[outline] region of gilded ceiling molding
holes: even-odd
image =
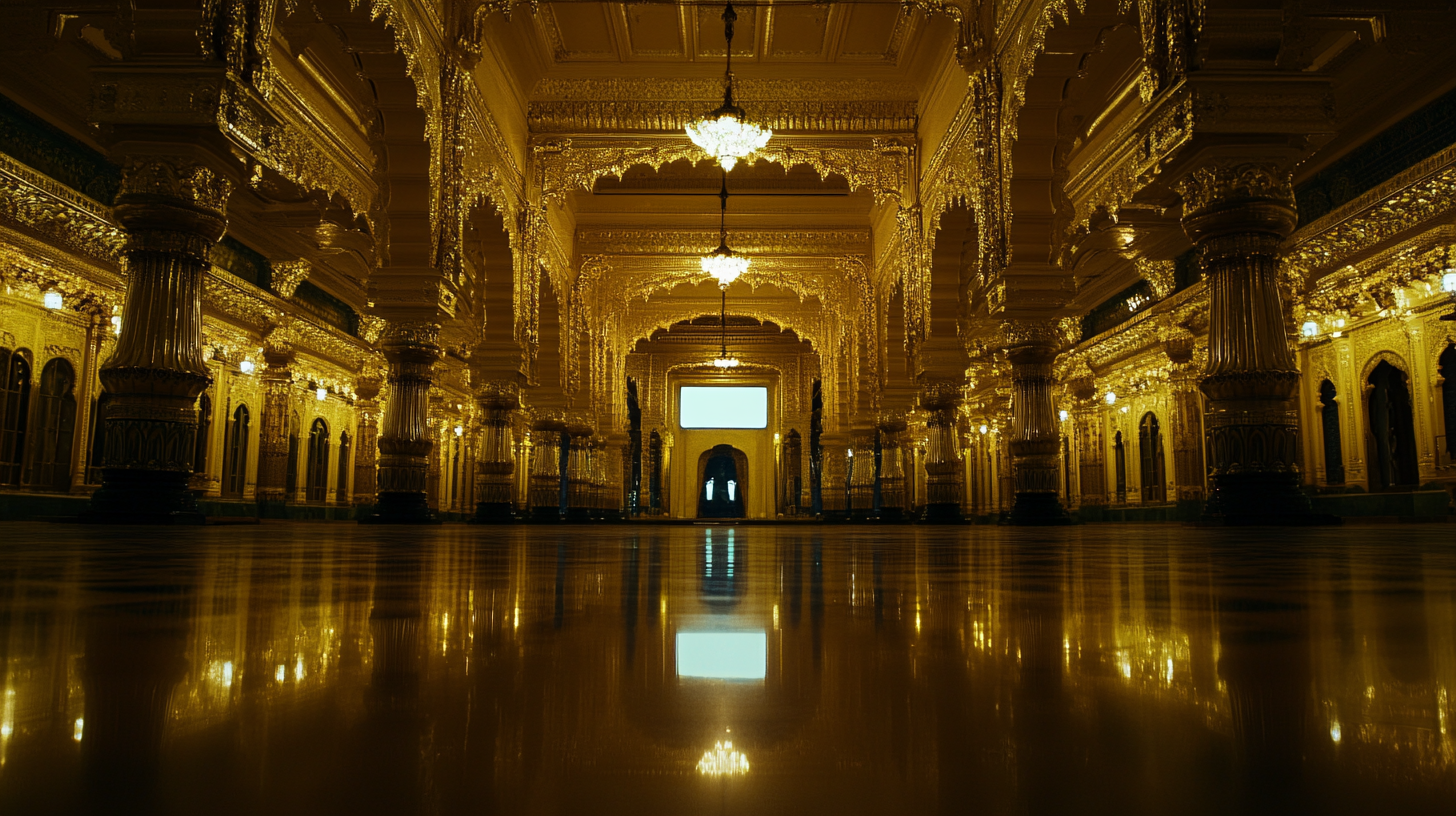
[[[124,232],[114,221],[108,208],[0,153],[0,220],[54,244],[60,248],[114,269],[121,269],[122,251],[126,239]]]
[[[576,232],[576,244],[580,251],[618,255],[647,254],[664,254],[699,256],[711,252],[718,244],[720,237],[718,230],[685,228],[681,229],[616,229],[584,228]],[[840,255],[848,248],[860,247],[867,250],[871,239],[870,230],[748,230],[734,229],[733,244],[736,251],[752,256],[777,254],[812,255]]]
[[[712,99],[597,99],[584,100],[554,100],[529,102],[527,115],[530,132],[544,134],[617,133],[628,131],[676,133],[703,116],[704,111],[712,107]],[[915,130],[917,119],[916,102],[912,100],[791,100],[780,97],[757,101],[740,97],[738,102],[752,106],[754,122],[780,133],[909,133]]]
[[[532,146],[533,176],[542,204],[562,204],[570,192],[591,192],[596,180],[604,176],[620,177],[628,168],[642,164],[656,170],[672,162],[685,159],[697,163],[710,159],[684,136],[634,138],[591,137],[534,139]],[[893,201],[914,201],[914,138],[910,136],[878,137],[798,139],[794,137],[779,137],[750,158],[779,164],[787,169],[803,164],[811,167],[823,178],[835,173],[845,178],[851,190],[868,189],[878,204]]]

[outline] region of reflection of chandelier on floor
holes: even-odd
[[[722,185],[719,196],[720,200],[720,244],[711,254],[701,257],[700,262],[702,270],[716,279],[723,290],[746,271],[750,263],[748,258],[730,249],[726,241],[726,211],[728,196],[725,171],[722,180]]]
[[[701,774],[714,776],[737,775],[747,774],[749,770],[749,761],[744,753],[734,750],[732,741],[718,741],[712,750],[705,752],[697,767]]]
[[[733,94],[733,77],[731,69],[732,41],[736,16],[733,6],[728,3],[722,16],[725,24],[726,60],[724,102],[720,107],[686,127],[687,134],[693,142],[716,160],[725,171],[733,169],[737,161],[764,147],[772,135],[770,129],[747,122],[745,110],[735,104]]]

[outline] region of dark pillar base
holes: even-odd
[[[921,512],[918,523],[925,524],[960,524],[964,523],[959,504],[953,503],[926,504]]]
[[[429,510],[425,493],[416,492],[380,492],[373,513],[360,518],[360,524],[440,524],[439,519]]]
[[[513,523],[517,520],[511,503],[507,502],[500,503],[496,502],[478,502],[474,516],[470,519],[470,523],[479,524],[504,524]]]
[[[1073,524],[1072,520],[1060,503],[1056,494],[1041,492],[1023,492],[1016,494],[1014,505],[1005,522],[1010,525],[1027,526],[1049,526]]]
[[[1338,525],[1343,523],[1338,516],[1314,512],[1307,496],[1300,489],[1297,475],[1284,473],[1243,473],[1212,476],[1212,489],[1202,515],[1196,523],[1200,526],[1319,526]]]
[[[560,510],[556,507],[546,507],[535,507],[530,510],[530,520],[534,523],[558,523],[562,521],[562,515]]]
[[[905,512],[902,508],[898,507],[880,508],[878,517],[880,521],[890,523],[902,523],[907,520]]]
[[[565,513],[565,521],[568,523],[587,523],[593,520],[593,512],[587,508],[568,508]]]
[[[188,489],[191,474],[172,471],[109,470],[103,470],[103,486],[92,495],[89,509],[80,518],[85,523],[115,524],[202,525],[206,517],[197,507],[195,494]]]

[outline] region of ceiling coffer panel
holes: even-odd
[[[772,9],[769,21],[769,42],[766,48],[769,58],[776,60],[821,60],[825,58],[826,45],[831,9],[826,5],[808,5],[804,6],[788,6]]]
[[[704,58],[721,58],[725,57],[723,11],[723,6],[698,6],[696,11],[697,31],[697,56]],[[757,7],[735,7],[737,17],[733,42],[733,54],[735,59],[742,58],[751,59],[756,58],[760,15]]]
[[[606,4],[582,3],[578,4],[552,4],[546,7],[549,14],[547,25],[554,27],[558,61],[616,59],[618,55]]]
[[[892,45],[902,10],[898,5],[886,4],[855,4],[849,11],[849,16],[839,48],[839,59],[860,61],[893,60]]]
[[[631,57],[643,59],[682,59],[687,51],[685,44],[685,18],[679,6],[666,4],[626,4],[621,7],[625,17]]]

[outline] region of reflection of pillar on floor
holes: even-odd
[[[921,520],[928,523],[956,523],[962,520],[961,507],[963,476],[963,465],[958,437],[958,414],[961,403],[961,388],[955,383],[945,382],[928,387],[921,395],[921,405],[929,414],[927,421],[926,498]]]
[[[427,503],[429,455],[434,446],[428,422],[429,390],[433,380],[433,365],[439,356],[439,324],[430,323],[390,322],[381,341],[381,347],[388,363],[390,392],[379,442],[378,499],[374,515],[367,520],[378,523],[429,523],[434,520]]]
[[[545,417],[537,419],[532,428],[532,458],[530,476],[529,503],[531,520],[538,522],[555,522],[561,519],[560,493],[562,475],[560,469],[562,439],[565,428],[564,424],[558,417]]]
[[[370,682],[365,694],[365,714],[352,745],[357,764],[352,777],[359,781],[345,794],[359,799],[344,802],[345,809],[365,812],[398,813],[417,812],[425,794],[421,787],[421,743],[427,721],[420,702],[420,688],[425,660],[426,621],[423,600],[423,568],[419,549],[412,543],[381,546],[375,557],[375,586],[369,624],[374,650]]]
[[[893,419],[880,424],[878,430],[880,442],[879,490],[879,516],[888,521],[902,521],[906,513],[906,482],[904,460],[901,439],[906,427],[904,419]]]
[[[356,382],[358,420],[354,458],[354,487],[353,504],[358,505],[371,505],[375,502],[377,493],[378,439],[379,412],[377,398],[380,391],[380,382],[374,378],[362,378]]]
[[[1294,401],[1300,377],[1289,342],[1279,286],[1281,241],[1293,231],[1297,220],[1290,174],[1275,163],[1229,163],[1203,166],[1178,185],[1184,205],[1183,228],[1204,258],[1210,303],[1209,356],[1201,388],[1208,399],[1205,420],[1211,489],[1204,517],[1208,522],[1232,524],[1304,524],[1334,521],[1313,514],[1308,498],[1301,492],[1297,458],[1298,422]]]
[[[126,250],[127,284],[121,335],[99,376],[110,399],[100,420],[105,426],[103,485],[92,497],[87,519],[107,523],[201,523],[202,516],[188,487],[192,472],[197,430],[196,400],[210,382],[202,348],[202,288],[211,249],[226,231],[225,208],[233,185],[210,168],[180,157],[138,156],[126,160],[113,212],[128,234]]]
[[[495,384],[488,384],[479,391],[477,398],[481,412],[480,444],[475,463],[475,510],[474,521],[478,523],[497,523],[513,521],[513,492],[515,468],[512,414],[520,405],[513,389]]]

